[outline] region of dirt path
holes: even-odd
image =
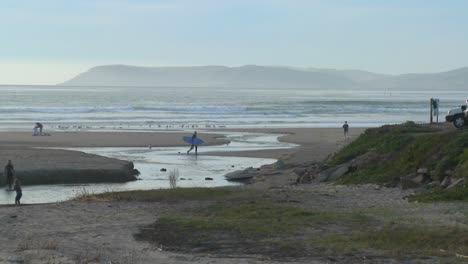
[[[144,242],[137,242],[133,236],[141,227],[151,224],[162,213],[175,205],[179,211],[194,206],[189,202],[184,204],[172,205],[157,203],[133,202],[66,202],[66,203],[16,207],[10,206],[1,208],[2,213],[0,219],[2,226],[0,230],[0,263],[9,263],[8,260],[19,260],[11,263],[170,263],[265,263],[261,258],[213,258],[208,255],[178,254],[162,251],[157,246]]]

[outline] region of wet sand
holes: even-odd
[[[154,147],[169,147],[187,145],[182,139],[183,136],[191,136],[192,134],[188,132],[177,131],[169,132],[123,132],[52,132],[50,136],[32,136],[31,133],[23,132],[0,132],[0,146],[27,147],[92,147],[146,147],[150,145]],[[203,139],[207,145],[224,144],[228,142],[220,138],[220,135],[212,134],[204,134],[202,133],[198,136]]]
[[[230,130],[228,131],[240,132],[261,133],[276,134],[283,135],[278,139],[282,142],[297,144],[297,148],[288,149],[264,150],[218,153],[204,153],[207,155],[237,156],[260,158],[268,158],[281,159],[290,163],[297,164],[307,162],[323,161],[330,155],[356,138],[364,132],[365,128],[354,128],[350,130],[348,141],[344,139],[343,130],[340,128],[282,128],[280,129],[244,129]],[[216,130],[221,132],[222,130]]]

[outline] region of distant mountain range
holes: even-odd
[[[392,75],[381,74],[358,70],[343,70],[327,69],[248,65],[239,67],[211,66],[176,67],[144,67],[121,65],[108,65],[95,67],[61,84],[68,86],[133,86],[156,87],[221,87],[244,88],[292,88],[315,89],[353,89],[360,88],[393,90],[408,89],[438,89],[445,90],[450,89],[457,90],[464,89],[468,91],[468,67],[440,73]]]

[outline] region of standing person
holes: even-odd
[[[345,122],[342,127],[343,127],[344,132],[344,136],[345,140],[349,139],[348,135],[349,131],[349,126],[346,120]]]
[[[22,193],[21,182],[17,177],[15,180],[14,190],[16,191],[15,204],[15,205],[19,205],[21,204],[20,200],[22,196]]]
[[[187,156],[191,150],[195,148],[195,155],[197,155],[197,146],[194,142],[197,137],[197,132],[196,130],[192,136],[192,143],[191,147],[187,152]]]
[[[13,190],[12,187],[14,179],[14,176],[15,172],[14,167],[11,161],[12,160],[8,160],[8,162],[4,169],[4,173],[6,177],[6,184],[8,185],[8,189],[9,191]]]
[[[43,125],[41,123],[37,122],[36,124],[35,122],[35,126],[34,129],[37,129],[38,128],[40,132],[40,135],[44,134],[43,133]]]

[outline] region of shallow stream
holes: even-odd
[[[198,150],[199,156],[185,154],[189,147],[120,148],[68,148],[70,149],[134,162],[135,166],[141,173],[137,181],[121,183],[80,184],[74,185],[49,185],[23,186],[23,195],[22,202],[27,204],[56,202],[70,199],[84,193],[100,193],[110,191],[139,190],[169,188],[168,174],[170,170],[178,169],[179,173],[178,187],[212,187],[234,185],[239,183],[230,182],[223,178],[225,174],[250,167],[258,167],[276,162],[276,159],[216,156],[216,152],[225,152],[291,148],[297,145],[277,141],[280,135],[249,133],[229,133],[226,137],[232,143],[215,146],[201,146]],[[1,191],[0,196],[0,204],[14,204],[15,192]],[[202,155],[208,152],[212,155]],[[204,180],[208,177],[214,180]],[[161,171],[164,167],[167,171]]]

